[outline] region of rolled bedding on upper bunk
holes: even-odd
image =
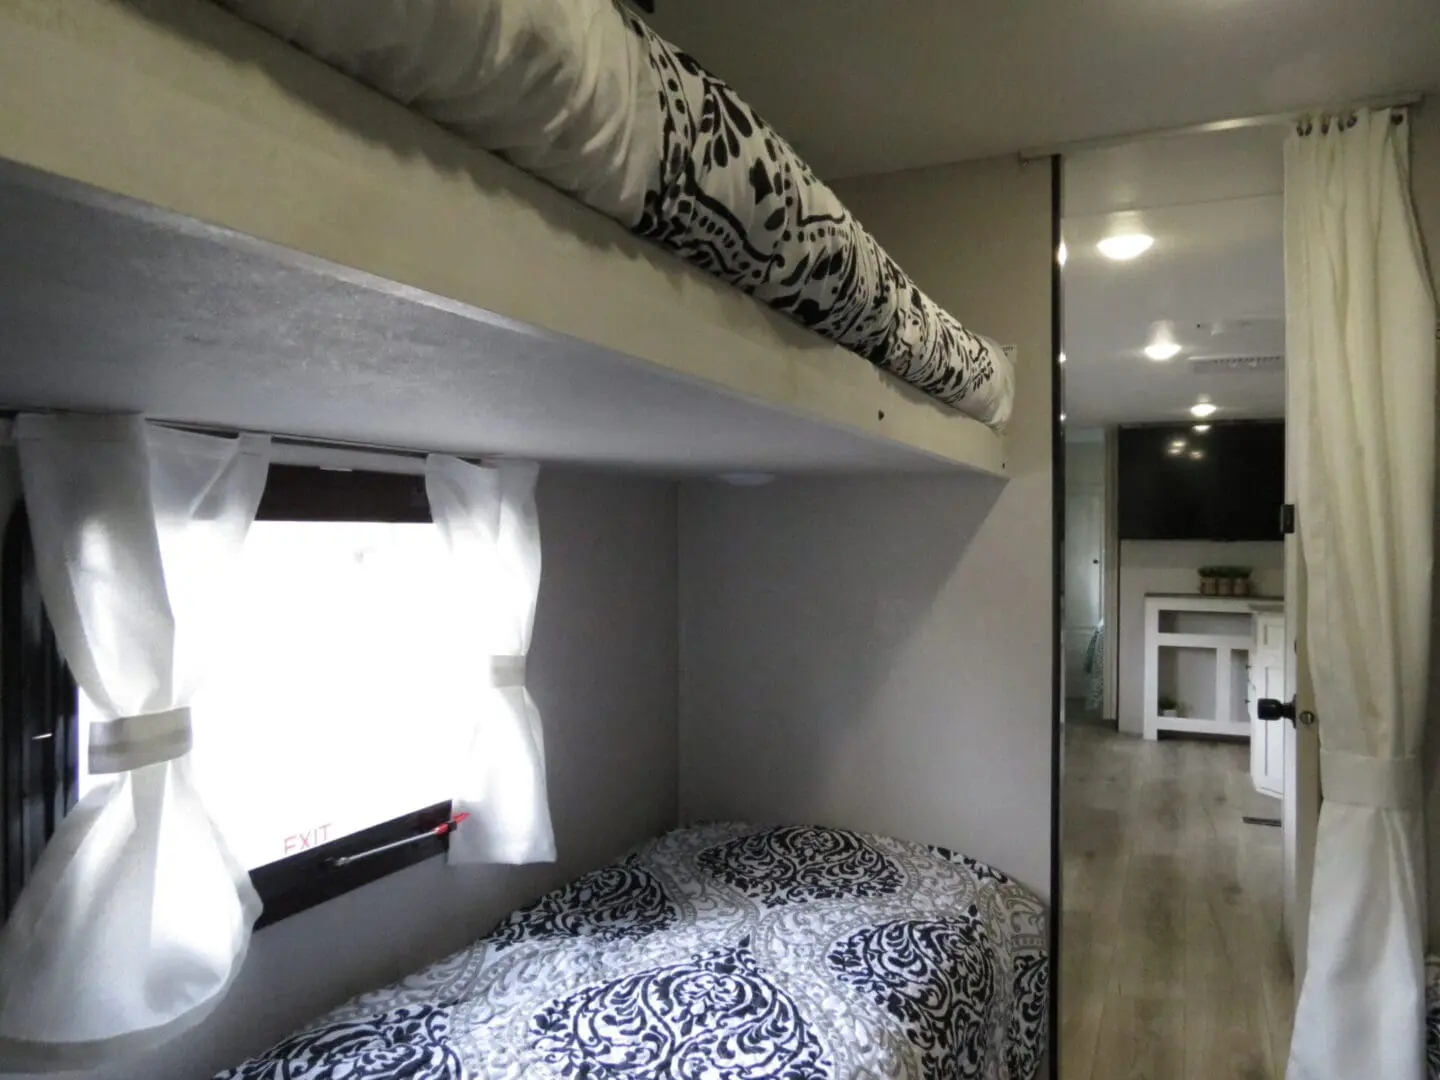
[[[998,429],[1008,420],[1013,396],[1012,365],[997,344],[965,327],[924,294],[779,135],[723,81],[649,29],[639,17],[613,0],[373,0],[218,0],[226,7],[566,192],[949,405]]]

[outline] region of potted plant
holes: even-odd
[[[1163,717],[1176,718],[1179,714],[1179,703],[1177,699],[1169,695],[1161,694],[1158,699],[1159,714]]]
[[[1218,587],[1217,591],[1219,596],[1234,596],[1234,579],[1232,567],[1223,566],[1216,568],[1216,574]]]
[[[1233,566],[1218,566],[1207,568],[1214,578],[1216,584],[1215,595],[1243,597],[1251,595],[1250,577],[1252,572],[1251,567]]]
[[[1233,567],[1232,589],[1233,595],[1247,597],[1253,595],[1253,586],[1251,578],[1252,567]]]
[[[1220,568],[1212,566],[1205,566],[1198,569],[1200,580],[1200,594],[1205,595],[1217,595],[1219,591],[1218,582]]]

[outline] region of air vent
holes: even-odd
[[[1284,357],[1280,355],[1262,355],[1257,356],[1197,357],[1189,361],[1191,371],[1196,374],[1213,374],[1217,375],[1280,372],[1284,370]]]

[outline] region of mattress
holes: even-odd
[[[999,429],[1008,418],[1014,396],[1011,362],[994,342],[967,329],[919,289],[787,143],[730,86],[650,30],[640,17],[613,0],[373,0],[359,17],[354,0],[218,0],[226,7],[568,193],[949,405]]]
[[[943,849],[820,827],[714,824],[673,832],[516,912],[474,945],[393,986],[357,997],[315,1025],[221,1076],[219,1080],[385,1078],[389,1080],[473,1080],[526,1077],[541,1080],[653,1080],[697,1076],[723,1080],[952,1080],[1028,1080],[1036,1074],[1046,1029],[1048,980],[1043,907],[1034,895],[985,865]]]
[[[1440,1080],[1440,956],[1428,956],[1426,960],[1426,989],[1427,999],[1426,1050],[1427,1072],[1430,1080]]]

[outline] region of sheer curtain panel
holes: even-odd
[[[1430,622],[1435,426],[1435,310],[1410,202],[1407,118],[1386,112],[1316,123],[1290,136],[1285,148],[1288,422],[1302,432],[1295,464],[1299,550],[1307,586],[1299,613],[1320,735],[1322,805],[1315,858],[1307,968],[1299,999],[1287,1075],[1290,1080],[1422,1080],[1424,1073],[1423,915],[1425,878],[1420,774]]]
[[[461,756],[456,783],[456,808],[472,816],[451,838],[451,863],[523,863],[553,861],[555,850],[547,798],[543,734],[540,714],[526,687],[526,667],[541,573],[541,547],[535,496],[538,465],[506,462],[492,468],[473,465],[453,457],[433,455],[427,459],[426,488],[433,520],[445,539],[451,560],[454,636],[464,670],[480,670],[472,701],[467,702],[467,751]]]
[[[89,770],[111,776],[81,801],[50,841],[0,938],[0,1072],[89,1069],[167,1041],[204,1018],[223,997],[241,964],[260,905],[244,870],[235,862],[192,785],[188,755],[191,739],[188,707],[201,677],[214,629],[224,620],[235,563],[264,488],[270,446],[265,438],[224,439],[160,428],[135,417],[21,416],[13,425],[41,590],[61,650],[80,686],[108,720],[91,728]]]

